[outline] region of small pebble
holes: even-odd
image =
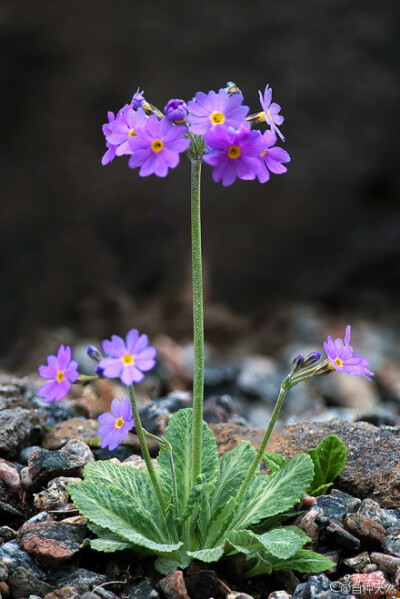
[[[343,560],[343,563],[350,568],[357,572],[362,572],[363,568],[370,563],[370,558],[369,553],[365,551],[357,555],[348,558]]]
[[[382,510],[377,502],[371,499],[367,498],[362,501],[358,511],[359,514],[366,516],[372,520],[381,524],[382,518]]]
[[[349,512],[356,512],[361,504],[361,499],[354,497],[351,495],[337,489],[332,489],[330,495],[338,498],[345,503]]]
[[[372,544],[379,544],[386,535],[386,531],[383,526],[376,521],[360,513],[356,513],[354,514],[349,514],[345,519],[344,524],[347,530],[365,543]]]

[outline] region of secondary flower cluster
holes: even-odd
[[[103,357],[95,347],[88,347],[88,356],[98,362],[96,371],[98,376],[110,378],[120,378],[121,382],[128,386],[144,379],[144,373],[152,369],[155,364],[156,349],[148,345],[148,335],[141,334],[135,329],[131,329],[124,339],[116,335],[102,342],[102,348],[107,357]],[[293,363],[292,372],[295,376],[294,383],[304,379],[304,374],[308,378],[335,371],[353,375],[360,375],[369,380],[373,374],[369,369],[369,363],[364,357],[355,353],[350,343],[350,334],[351,328],[349,324],[346,328],[344,340],[340,338],[333,340],[330,336],[323,345],[328,359],[321,364],[314,367],[310,370],[305,370],[320,360],[320,352],[314,352],[305,358],[301,355],[297,355]],[[48,381],[38,391],[38,396],[43,398],[45,402],[59,401],[68,394],[72,384],[80,378],[77,361],[71,360],[71,349],[62,345],[59,349],[57,355],[48,355],[48,364],[39,366],[39,375]],[[102,437],[101,446],[113,449],[120,445],[134,425],[131,405],[128,396],[123,396],[121,400],[116,399],[112,400],[110,411],[98,417],[99,426],[98,433]]]
[[[267,85],[263,94],[259,93],[262,111],[249,117],[249,107],[244,105],[242,92],[230,81],[225,88],[207,93],[197,92],[193,100],[187,103],[180,99],[171,99],[162,112],[147,102],[142,91],[138,89],[131,102],[120,109],[118,113],[108,112],[108,122],[103,127],[107,149],[102,159],[103,166],[109,163],[117,156],[129,155],[129,167],[139,169],[139,176],[155,175],[165,177],[169,169],[177,166],[180,154],[188,149],[197,159],[203,158],[213,169],[213,179],[217,182],[221,180],[224,187],[232,184],[236,179],[251,180],[257,178],[262,183],[269,181],[270,173],[281,174],[287,171],[284,164],[290,162],[290,155],[277,145],[277,136],[284,140],[279,128],[284,119],[280,114],[281,107],[272,101],[272,89]],[[265,123],[270,127],[264,133],[251,127],[253,123]],[[204,142],[200,145],[199,138]]]

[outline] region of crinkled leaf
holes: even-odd
[[[171,543],[167,532],[159,528],[155,519],[150,512],[144,510],[141,504],[134,498],[118,488],[96,482],[85,482],[69,484],[68,489],[73,501],[83,515],[96,525],[108,529],[126,541],[138,546],[146,548],[157,554],[176,551],[183,543]]]
[[[177,523],[180,524],[184,523],[188,517],[192,514],[195,507],[198,506],[201,494],[204,493],[209,493],[213,486],[212,483],[207,482],[204,474],[200,474],[197,479],[195,484],[192,488],[183,511],[180,517],[178,518]]]
[[[320,488],[327,484],[331,484],[344,467],[347,459],[347,451],[345,445],[337,435],[331,434],[322,439],[316,448],[310,449],[308,453],[313,461],[315,473],[314,478],[310,486],[310,493],[317,494]]]
[[[282,469],[268,476],[256,476],[250,483],[237,509],[230,527],[232,529],[244,529],[259,522],[263,519],[283,512],[293,507],[302,497],[307,490],[314,475],[313,462],[308,454],[298,454],[288,461]]]
[[[217,561],[223,556],[224,552],[224,543],[216,547],[211,548],[207,548],[195,551],[188,551],[187,555],[194,559],[197,559],[204,562],[208,563]]]
[[[286,464],[288,460],[283,456],[279,454],[272,452],[265,452],[263,455],[263,459],[266,465],[272,473],[280,470]]]
[[[185,558],[179,561],[171,558],[165,557],[160,557],[155,560],[154,566],[157,571],[166,576],[173,572],[178,568],[183,569],[187,568],[191,560],[189,558]]]
[[[173,448],[173,456],[176,474],[178,497],[178,509],[182,514],[188,500],[192,484],[191,478],[192,472],[192,409],[188,408],[180,410],[174,414],[169,422],[165,432],[165,438],[169,441]],[[214,436],[210,428],[203,421],[202,434],[202,452],[201,473],[205,475],[205,480],[210,483],[214,481],[218,473],[219,465],[216,443]],[[159,470],[161,481],[171,487],[171,475],[169,461],[167,452],[161,451],[158,458]]]
[[[219,507],[227,502],[230,497],[236,494],[241,484],[245,478],[250,467],[257,453],[254,447],[247,441],[241,441],[235,449],[224,454],[220,459],[220,468],[217,480],[211,498],[211,514],[214,514]]]
[[[110,553],[127,549],[132,548],[132,544],[126,541],[119,540],[116,535],[114,539],[109,537],[105,538],[103,537],[95,539],[90,539],[89,541],[91,548],[98,551]]]
[[[301,530],[298,527],[292,526],[273,529],[261,535],[255,533],[248,530],[236,531],[230,531],[225,537],[234,548],[239,552],[249,554],[254,551],[258,552],[261,549],[265,549],[275,557],[284,558],[292,557],[310,538]]]
[[[317,573],[334,567],[336,565],[330,559],[318,553],[307,550],[299,549],[294,555],[287,559],[282,559],[271,555],[266,551],[262,550],[248,560],[248,569],[245,576],[250,577],[275,570],[284,569],[292,569],[299,572],[306,573]]]

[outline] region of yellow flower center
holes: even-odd
[[[131,129],[128,134],[128,136],[136,136],[136,133],[134,129]]]
[[[228,150],[227,155],[228,153],[229,158],[233,159],[237,159],[240,155],[241,154],[241,150],[239,146],[235,145],[231,145]]]
[[[118,418],[115,422],[115,428],[120,429],[124,423],[124,419],[122,417]]]
[[[57,382],[61,383],[63,381],[64,377],[64,372],[62,371],[58,371],[56,377]]]
[[[335,359],[335,363],[339,368],[342,367],[343,367],[343,363],[341,359],[338,357],[336,358]]]
[[[214,111],[210,116],[210,120],[213,125],[221,124],[224,123],[225,119],[225,118],[224,114],[218,111]]]
[[[125,354],[122,358],[122,360],[123,364],[129,366],[127,365],[132,365],[134,362],[134,357],[130,354]]]
[[[164,145],[164,144],[161,140],[157,139],[155,139],[151,144],[152,151],[157,153],[161,151],[163,149]]]

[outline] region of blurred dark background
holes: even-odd
[[[124,334],[129,326],[144,326],[152,336],[158,332],[190,338],[190,295],[189,164],[185,156],[167,179],[140,178],[123,157],[102,168],[100,161],[105,149],[101,126],[108,110],[118,111],[141,85],[148,100],[162,109],[169,98],[191,99],[197,91],[217,90],[231,80],[239,85],[252,112],[259,110],[258,93],[268,82],[284,116],[285,148],[292,157],[286,176],[273,176],[268,184],[238,181],[228,189],[212,182],[210,168],[204,165],[202,195],[204,266],[209,309],[206,314],[209,330],[225,335],[229,319],[273,319],[279,305],[290,306],[298,302],[317,304],[329,311],[357,311],[373,318],[398,313],[400,279],[399,130],[399,0],[224,1],[148,2],[89,0],[56,1],[6,0],[0,7],[0,77],[2,126],[0,162],[2,207],[0,227],[1,267],[0,320],[0,352],[6,365],[18,362],[43,330],[68,326],[76,335],[101,337],[114,332]]]

